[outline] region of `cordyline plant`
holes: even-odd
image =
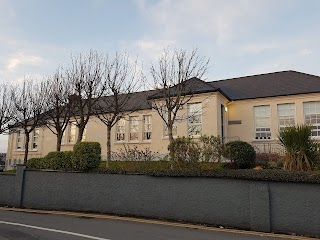
[[[286,149],[286,153],[284,161],[284,169],[288,170],[309,171],[313,169],[317,162],[319,158],[318,143],[311,138],[312,126],[306,125],[299,125],[295,126],[291,126],[287,127],[282,130],[280,130],[278,138],[282,146]]]

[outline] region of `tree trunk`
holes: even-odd
[[[111,162],[111,128],[112,128],[111,126],[107,126],[107,164],[110,160]]]
[[[58,133],[57,136],[57,138],[56,151],[60,152],[61,150],[61,145],[63,134],[62,133]]]
[[[173,123],[172,125],[170,121],[167,127],[168,129],[169,144],[171,144],[173,140],[173,133],[172,131],[173,127]],[[171,169],[175,168],[174,167],[174,153],[172,149],[169,152],[169,157],[171,164]]]
[[[29,147],[30,133],[26,131],[25,132],[25,146],[24,161],[25,166],[27,163],[28,157]]]
[[[78,143],[82,141],[82,139],[84,131],[85,126],[83,127],[78,127],[78,136],[76,144],[77,143]]]

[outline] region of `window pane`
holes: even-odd
[[[318,130],[318,127],[320,127],[320,102],[307,102],[303,103],[304,114],[305,124],[312,125],[312,136],[320,136],[320,134]]]
[[[270,106],[256,106],[255,108],[254,106],[255,122],[255,132],[256,130],[255,138],[258,139],[270,139],[271,137],[271,117]]]
[[[149,115],[145,116],[143,116],[144,129],[143,136],[143,140],[151,140],[152,125],[151,120],[151,116]]]
[[[136,117],[131,117],[133,116],[129,117],[130,127],[130,131],[129,140],[133,141],[137,141],[138,140],[139,124],[139,118],[135,116]]]
[[[193,104],[188,104],[188,134],[189,136],[196,135],[201,135],[202,133],[202,104],[200,103],[191,103]]]

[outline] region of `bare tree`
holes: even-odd
[[[11,96],[10,86],[5,84],[1,84],[0,87],[0,134],[6,133],[8,130],[11,124],[13,124],[14,109],[12,105]]]
[[[130,63],[128,55],[124,53],[117,53],[113,58],[107,55],[104,62],[104,72],[103,77],[106,94],[107,96],[101,98],[97,103],[95,107],[95,113],[98,117],[107,127],[107,160],[111,161],[111,129],[119,120],[129,113],[138,109],[141,101],[142,100],[131,94],[136,91],[139,87],[142,74],[137,71],[137,61]]]
[[[43,117],[43,113],[45,110],[45,84],[41,82],[37,82],[30,79],[24,79],[22,83],[12,88],[12,92],[11,97],[15,113],[14,118],[16,122],[14,126],[16,129],[22,128],[25,135],[24,150],[25,150],[24,159],[24,163],[27,163],[29,149],[30,133],[38,126],[42,124]]]
[[[151,66],[151,74],[154,86],[160,92],[151,98],[149,98],[152,108],[156,110],[164,122],[167,129],[170,142],[173,140],[173,128],[174,124],[177,119],[177,113],[182,106],[190,101],[193,96],[196,87],[193,82],[189,81],[192,78],[200,78],[205,74],[208,69],[209,59],[201,57],[197,54],[197,49],[192,50],[189,54],[186,50],[175,50],[171,53],[167,48],[160,57],[157,64]]]
[[[93,107],[103,94],[105,88],[102,83],[103,68],[102,67],[103,63],[101,59],[101,55],[96,51],[91,50],[88,54],[78,54],[72,57],[71,66],[66,70],[66,74],[68,82],[70,82],[70,87],[72,88],[73,94],[70,98],[71,110],[72,108],[71,114],[74,118],[75,124],[78,128],[79,132],[78,133],[77,143],[81,141],[82,139],[85,128],[90,118],[93,113]]]
[[[51,76],[46,80],[47,92],[46,91],[47,99],[46,97],[47,102],[46,103],[48,110],[45,115],[46,119],[45,120],[46,125],[52,133],[56,135],[57,139],[56,146],[56,150],[59,151],[61,150],[61,144],[64,133],[69,123],[71,115],[71,108],[69,102],[69,97],[71,93],[70,84],[65,77],[60,69],[58,69],[55,74]]]

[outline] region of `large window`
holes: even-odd
[[[278,107],[278,119],[279,129],[281,130],[288,126],[296,125],[295,124],[295,104],[291,103],[293,104],[279,104]]]
[[[177,119],[176,119],[173,124],[172,129],[172,135],[175,136],[177,135]],[[170,136],[169,135],[168,132],[168,128],[166,123],[164,122],[163,132],[163,136],[166,137]],[[168,120],[166,119],[168,119],[167,113],[165,108],[164,107],[163,114],[164,119]]]
[[[202,104],[200,103],[191,103],[193,104],[188,104],[188,135],[190,136],[201,135],[202,131]]]
[[[17,140],[16,144],[17,142],[16,147],[18,149],[22,149],[22,133],[23,132],[19,131],[17,133]]]
[[[35,129],[33,132],[32,145],[32,149],[37,149],[38,147],[39,135],[39,131],[40,133],[39,129]]]
[[[143,130],[143,140],[151,140],[152,128],[151,115],[144,115],[143,118],[143,125],[144,123]]]
[[[320,102],[305,102],[303,105],[304,110],[304,114],[305,124],[312,125],[312,136],[320,136]]]
[[[71,122],[69,126],[69,131],[68,142],[71,143],[75,143],[76,139],[76,127],[75,123],[73,123]]]
[[[267,106],[258,106],[254,107],[255,121],[255,139],[271,139],[271,116],[270,107],[269,105]]]
[[[130,127],[130,131],[129,140],[132,141],[138,141],[139,135],[139,117],[137,116],[130,116],[129,119]]]
[[[116,133],[116,141],[124,141],[125,139],[125,120],[126,119],[122,118],[117,122]]]

